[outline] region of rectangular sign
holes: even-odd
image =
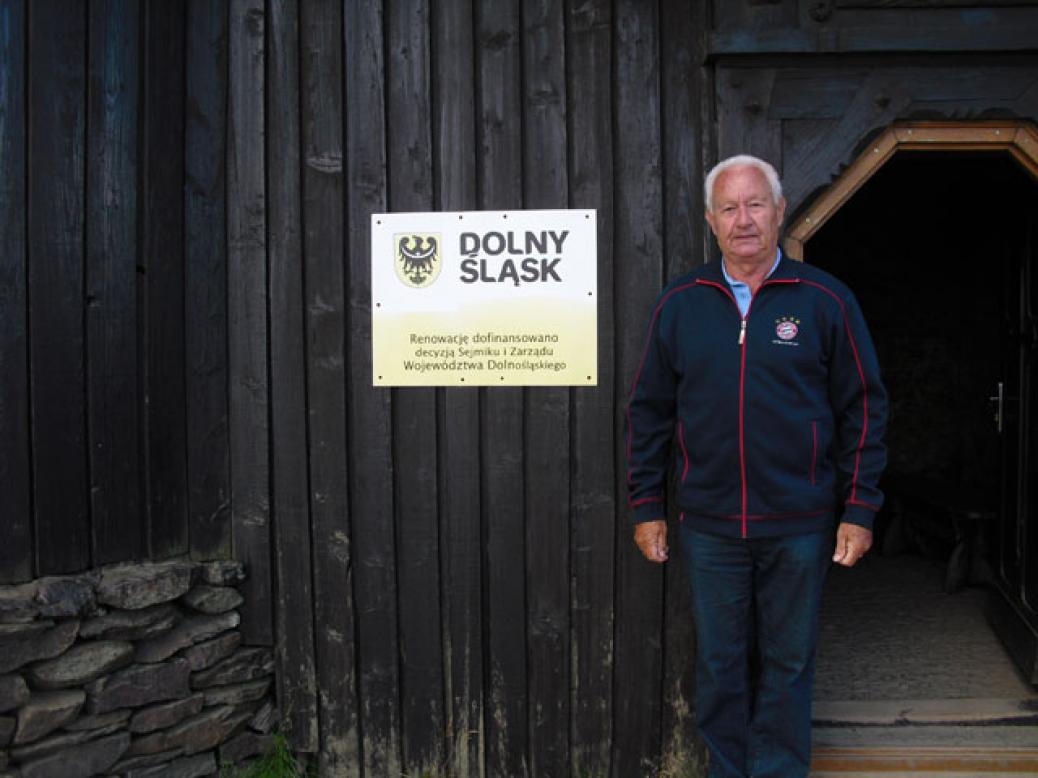
[[[597,235],[595,210],[525,210],[373,214],[371,235],[373,384],[379,386],[595,385],[597,381]]]

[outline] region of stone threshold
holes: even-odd
[[[1038,697],[1021,699],[960,699],[820,701],[814,703],[812,720],[815,727],[922,725],[950,725],[969,726],[1038,724]]]

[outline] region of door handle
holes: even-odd
[[[996,428],[999,435],[1003,432],[1003,418],[1004,396],[1004,383],[1000,381],[997,385],[997,394],[987,399],[995,404],[995,416]]]

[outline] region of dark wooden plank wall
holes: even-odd
[[[703,162],[746,148],[782,164],[794,206],[838,172],[866,130],[909,113],[980,115],[989,109],[1033,117],[1038,96],[1033,57],[988,55],[967,73],[953,56],[891,62],[704,60],[720,34],[729,45],[743,20],[805,26],[804,8],[781,3],[724,10],[709,36],[706,4],[671,0],[403,0],[375,4],[366,0],[91,0],[0,0],[0,422],[0,579],[7,583],[143,555],[237,556],[250,568],[243,623],[248,642],[276,646],[285,731],[330,774],[381,776],[431,769],[454,775],[640,775],[694,764],[693,645],[680,568],[648,566],[632,546],[623,491],[623,409],[651,306],[663,283],[702,261],[710,241],[700,220]],[[370,218],[383,210],[568,207],[599,210],[599,374],[596,388],[376,389],[371,387]]]
[[[615,401],[623,396],[615,364],[613,172],[613,78],[588,78],[586,74],[611,72],[613,65],[613,18],[610,0],[567,5],[566,29],[568,137],[580,140],[568,144],[569,204],[598,210],[598,386],[573,389],[571,432],[572,437],[570,494],[571,688],[570,764],[574,775],[605,775],[609,773],[612,741],[614,595],[616,534],[613,524],[618,474],[613,454],[615,443]],[[619,543],[627,541],[620,532]]]
[[[393,471],[398,593],[398,627],[400,654],[400,692],[403,765],[437,766],[444,761],[444,695],[440,597],[440,582],[437,417],[437,392],[431,389],[393,391]],[[388,205],[393,211],[428,211],[434,202],[431,105],[430,4],[427,0],[402,0],[385,4],[386,56],[385,63],[388,158]]]
[[[226,556],[231,553],[230,510],[230,473],[228,431],[228,343],[226,210],[227,191],[228,5],[207,0],[190,0],[187,8],[185,142],[185,291],[188,314],[185,319],[188,495],[188,532],[193,555],[203,558]]]
[[[34,570],[28,357],[27,223],[26,218],[27,125],[25,83],[25,36],[26,10],[24,0],[3,0],[0,4],[0,377],[0,450],[0,527],[4,528],[3,540],[0,544],[0,581],[18,581],[30,578]]]
[[[484,569],[484,645],[486,773],[492,775],[518,775],[527,772],[528,725],[526,647],[526,613],[523,457],[523,389],[502,388],[483,392],[481,414],[481,463]],[[522,207],[521,56],[520,9],[518,0],[491,0],[477,3],[475,39],[476,55],[477,176],[480,208],[491,210]]]
[[[142,505],[137,469],[139,430],[138,410],[137,311],[137,129],[139,120],[137,83],[127,75],[139,72],[139,36],[140,8],[136,0],[110,0],[89,5],[88,168],[93,173],[87,179],[86,290],[87,379],[90,491],[90,505],[93,524],[93,561],[101,564],[140,556],[144,549],[144,535],[139,517]]]
[[[615,5],[616,122],[614,192],[614,279],[616,393],[614,450],[617,472],[624,473],[623,405],[642,354],[648,317],[665,277],[662,165],[658,7],[638,0],[622,0]],[[612,763],[616,776],[652,774],[661,741],[664,589],[664,568],[647,564],[631,541],[628,527],[622,519],[617,522],[615,618],[614,731],[624,736],[613,738]]]
[[[0,4],[0,227],[2,288],[0,442],[0,581],[13,582],[135,558],[188,555],[204,559],[229,556],[231,535],[228,418],[227,246],[225,169],[227,165],[228,5],[198,1],[96,0],[86,3],[41,2]],[[268,574],[254,579],[269,588]]]
[[[347,563],[353,568],[360,752],[360,772],[367,775],[395,775],[401,773],[400,687],[394,488],[391,392],[372,390],[370,281],[369,254],[371,214],[388,209],[384,16],[380,5],[363,0],[349,0],[343,4],[344,60],[352,65],[345,68],[346,223],[347,311],[348,357],[347,382],[351,557]]]
[[[275,639],[280,727],[298,749],[313,753],[317,748],[317,711],[312,588],[308,431],[306,397],[306,329],[302,227],[301,120],[299,110],[272,110],[267,113],[266,160],[268,195],[268,244],[269,290],[268,294],[270,402],[270,452],[274,563]],[[293,0],[273,0],[267,10],[268,25],[266,66],[267,102],[278,107],[300,105],[300,76],[299,7]]]
[[[28,4],[28,96],[27,205],[29,332],[28,342],[32,453],[36,567],[40,572],[61,573],[82,569],[90,562],[90,538],[87,461],[84,308],[84,268],[87,46],[87,8],[75,0],[51,0]]]
[[[268,364],[267,267],[267,211],[265,139],[265,39],[267,23],[262,0],[230,0],[228,30],[228,85],[227,222],[229,434],[232,551],[245,564],[249,570],[241,627],[247,642],[269,644],[272,640],[272,594],[270,523],[271,482]]]
[[[142,104],[141,109],[142,214],[139,264],[141,275],[138,299],[140,307],[139,350],[144,393],[146,526],[148,554],[159,558],[188,552],[185,363],[184,195],[184,129],[185,17],[183,4],[156,0],[143,0]]]
[[[344,145],[343,4],[337,0],[303,0],[300,5],[300,93],[303,166],[303,272],[305,287],[307,402],[309,433],[310,497],[315,631],[314,637],[319,737],[318,764],[321,775],[352,776],[360,773],[357,695],[355,621],[348,486],[346,421],[347,341],[346,273],[343,261],[328,261],[345,256],[346,230],[343,217],[345,205]]]
[[[439,411],[440,434],[439,459],[452,465],[439,468],[441,576],[444,662],[446,766],[450,775],[479,775],[485,754],[484,716],[483,545],[481,498],[480,391],[466,388],[445,388]],[[477,207],[475,90],[474,1],[433,3],[430,35],[437,44],[432,50],[432,90],[439,98],[433,112],[433,165],[437,207],[443,210],[470,210]]]

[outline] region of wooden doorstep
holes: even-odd
[[[829,775],[837,775],[846,778],[853,775],[904,775],[917,776],[936,775],[1005,776],[1038,775],[1038,746],[1031,748],[881,747],[863,748],[821,747],[814,749],[811,778],[824,778]]]
[[[846,725],[857,726],[882,726],[911,724],[924,725],[950,724],[977,725],[1038,723],[1038,698],[1019,699],[967,699],[844,701],[821,701],[814,703],[812,719],[816,726]]]

